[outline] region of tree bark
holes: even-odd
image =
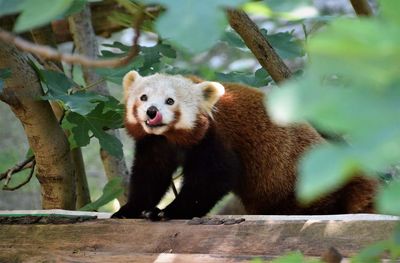
[[[0,99],[8,104],[21,122],[23,126],[31,148],[35,155],[37,171],[36,175],[41,185],[42,201],[42,208],[47,209],[59,208],[75,210],[75,173],[71,157],[68,141],[55,116],[49,103],[39,99],[43,94],[39,81],[35,73],[29,64],[28,57],[13,46],[0,42],[0,68],[10,68],[12,72],[12,76],[5,80],[5,87],[0,94]]]
[[[242,11],[230,9],[227,12],[230,25],[241,37],[247,46],[252,52],[261,65],[270,75],[275,82],[279,83],[291,77],[292,74],[290,70],[279,56],[265,37],[261,33],[256,24]]]
[[[76,209],[80,208],[91,202],[89,188],[81,148],[76,148],[71,150],[71,154],[75,169],[76,181]],[[56,44],[54,39],[52,30],[50,26],[44,26],[43,28],[37,29],[31,31],[32,38],[35,43],[56,47]],[[52,61],[45,61],[43,66],[49,70],[63,71],[62,65],[60,61],[50,62]],[[56,117],[58,121],[62,118],[64,112],[60,105],[56,102],[50,102],[51,106]]]
[[[70,28],[76,48],[78,52],[91,58],[97,58],[99,51],[96,36],[91,21],[91,11],[88,5],[86,6],[83,11],[73,15],[69,19]],[[128,172],[124,157],[120,158],[113,156],[103,149],[100,149],[100,155],[102,160],[106,175],[109,180],[117,176],[122,176],[123,180],[123,185],[125,189],[124,195],[119,197],[118,199],[121,204],[125,203],[127,199],[128,179]],[[83,73],[86,85],[90,85],[94,83],[98,83],[91,89],[103,95],[110,95],[105,81],[91,68],[83,68]],[[120,136],[118,130],[110,130],[108,133],[119,138]]]
[[[368,0],[350,0],[351,3],[355,11],[358,16],[372,16],[373,14],[372,8],[371,7],[368,2]]]

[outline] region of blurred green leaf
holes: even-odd
[[[293,36],[293,34],[289,32],[281,32],[273,34],[268,34],[266,29],[260,29],[265,38],[267,38],[270,43],[276,51],[281,58],[286,59],[291,59],[304,56],[305,54],[301,41]]]
[[[50,22],[66,12],[73,2],[73,0],[52,0],[50,4],[48,0],[31,0],[27,1],[24,1],[21,6],[21,14],[18,18],[14,27],[14,31],[20,33],[28,30],[34,28],[44,25]]]
[[[223,33],[227,23],[225,13],[223,7],[236,7],[247,1],[245,0],[205,0],[201,1],[191,0],[157,0],[157,2],[165,6],[168,10],[158,18],[156,22],[156,28],[162,37],[167,39],[187,49],[192,52],[199,52],[204,51],[216,43]],[[179,17],[179,22],[176,21]]]
[[[21,11],[23,3],[27,1],[28,0],[0,0],[0,16],[3,16],[17,13]]]
[[[297,195],[301,202],[308,203],[326,194],[337,190],[340,186],[344,185],[351,176],[360,169],[361,165],[357,157],[354,153],[353,149],[343,146],[329,144],[325,144],[316,147],[311,151],[305,155],[300,165],[300,172],[302,176],[299,179],[297,187]]]
[[[105,205],[115,199],[123,193],[124,191],[122,184],[122,177],[114,177],[104,186],[103,190],[103,194],[95,201],[79,209],[81,211],[96,211],[101,207]]]
[[[72,4],[70,6],[63,15],[65,17],[67,17],[77,13],[83,10],[87,2],[86,0],[73,0]]]
[[[380,212],[387,214],[398,215],[400,216],[400,181],[393,181],[380,191],[377,197],[377,206]]]
[[[264,0],[265,3],[274,11],[278,12],[282,12],[293,11],[294,9],[306,6],[310,6],[313,4],[311,0],[293,0],[289,1],[275,0]]]
[[[293,252],[291,252],[284,256],[279,257],[271,261],[271,263],[322,263],[321,261],[314,259],[309,259],[305,258],[301,252],[297,251]]]
[[[257,77],[255,74],[242,72],[216,73],[216,80],[223,82],[232,82],[241,83],[254,87],[259,87],[268,85],[268,84],[271,80],[268,74],[264,75],[262,71],[257,71]]]
[[[379,1],[381,14],[385,19],[391,20],[391,21],[399,26],[400,24],[400,15],[398,11],[400,10],[400,1],[386,0],[381,0]]]
[[[247,48],[244,42],[236,32],[232,31],[225,31],[225,32],[222,37],[221,40],[227,43],[231,46],[239,48]]]
[[[361,250],[357,255],[352,258],[351,262],[354,263],[374,263],[381,262],[381,255],[391,246],[390,241],[386,240],[374,244],[369,246],[364,249]]]
[[[348,143],[344,145],[338,144],[317,147],[305,156],[300,165],[300,175],[298,189],[298,194],[303,201],[311,201],[343,185],[354,171],[362,170],[371,175],[399,162],[400,158],[400,109],[400,69],[398,61],[400,60],[400,28],[393,23],[375,17],[368,19],[338,19],[310,40],[308,48],[311,63],[306,69],[303,76],[287,83],[280,89],[272,90],[267,101],[267,106],[272,119],[282,124],[307,120],[323,131],[343,133]]]

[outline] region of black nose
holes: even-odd
[[[155,118],[158,111],[158,109],[154,106],[152,106],[148,108],[146,112],[146,113],[150,119],[151,119]]]

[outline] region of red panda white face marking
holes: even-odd
[[[195,128],[196,122],[200,114],[208,115],[212,117],[212,113],[215,104],[224,93],[224,88],[220,83],[207,81],[196,84],[191,80],[185,77],[159,74],[143,77],[139,75],[136,71],[131,71],[125,75],[123,82],[124,90],[124,97],[126,105],[126,121],[130,124],[140,124],[146,133],[160,135],[171,129],[182,130],[190,130]]]

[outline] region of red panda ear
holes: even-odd
[[[205,81],[198,84],[201,88],[203,97],[202,106],[203,110],[211,116],[212,116],[212,111],[214,106],[220,98],[225,93],[225,89],[223,85],[217,82],[216,82]]]
[[[123,84],[124,92],[124,98],[125,102],[128,96],[129,92],[129,91],[132,87],[132,84],[136,81],[141,78],[140,74],[137,71],[133,70],[131,71],[130,71],[124,76],[122,84]]]

